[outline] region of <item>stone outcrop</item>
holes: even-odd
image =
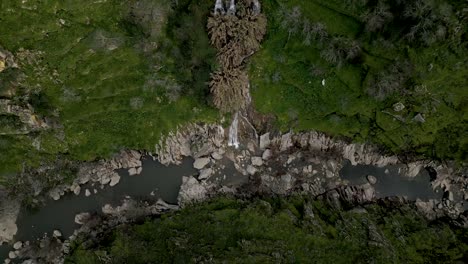
[[[16,224],[16,220],[18,216],[20,208],[20,202],[16,200],[12,200],[7,197],[5,193],[3,195],[0,189],[0,244],[6,242],[10,242],[15,234],[16,234],[18,229]]]
[[[197,158],[210,155],[217,149],[219,149],[225,142],[225,132],[222,126],[216,125],[207,125],[189,124],[188,126],[174,133],[171,133],[160,141],[155,147],[155,152],[157,160],[166,165],[173,164],[180,164],[183,157],[191,156]]]

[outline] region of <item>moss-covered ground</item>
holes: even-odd
[[[315,129],[339,136],[346,136],[356,141],[376,143],[395,153],[423,155],[437,159],[451,159],[466,160],[468,149],[467,101],[468,97],[468,59],[466,15],[461,15],[462,2],[457,1],[407,1],[398,7],[397,1],[326,1],[274,0],[264,2],[263,6],[269,20],[268,34],[260,52],[253,57],[250,69],[253,98],[256,108],[267,113],[275,113],[278,117],[278,123],[283,130],[293,129],[298,130]],[[335,48],[335,52],[346,53],[346,48],[356,43],[360,48],[360,55],[344,61],[335,62],[326,55],[335,40],[341,40],[346,46]],[[365,17],[376,10],[381,10],[390,19],[381,29],[371,32]],[[434,21],[404,17],[404,13],[418,4],[431,6],[429,11],[421,11],[424,16],[432,17]],[[408,32],[421,23],[429,24],[423,33],[410,40]],[[327,37],[324,41],[310,28],[315,24],[322,24]],[[443,32],[460,29],[459,33],[444,33],[443,39],[432,39],[439,29]],[[392,106],[400,102],[406,107],[397,113]],[[422,123],[415,117],[419,114],[425,119]],[[435,24],[439,26],[438,30],[430,28]]]
[[[0,2],[0,44],[19,58],[24,53],[26,58],[20,61],[20,70],[24,76],[13,99],[21,104],[30,103],[41,118],[48,117],[59,124],[53,128],[24,135],[0,135],[0,172],[16,172],[24,165],[36,166],[41,163],[53,160],[58,156],[81,160],[91,160],[108,156],[124,148],[153,150],[160,136],[187,122],[210,121],[217,117],[217,113],[209,106],[207,83],[215,61],[215,51],[210,47],[205,29],[206,18],[211,8],[209,1],[178,1],[177,5],[168,1],[7,1]],[[9,116],[0,116],[0,122],[9,122]],[[0,78],[8,78],[6,71],[0,74]],[[12,84],[3,81],[3,89]]]
[[[92,248],[83,248],[78,242],[66,263],[310,263],[451,263],[467,257],[467,244],[468,234],[466,230],[459,230],[442,223],[428,222],[407,205],[392,210],[375,204],[356,209],[339,210],[319,201],[310,200],[304,197],[293,197],[286,199],[256,199],[250,202],[223,198],[219,198],[210,202],[189,207],[177,212],[165,215],[158,219],[147,221],[143,224],[129,225],[118,228]]]

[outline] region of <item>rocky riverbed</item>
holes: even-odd
[[[144,201],[128,199],[120,206],[105,205],[99,214],[93,213],[82,213],[76,216],[75,222],[83,226],[70,237],[64,239],[56,234],[35,242],[16,244],[17,248],[10,252],[11,259],[23,258],[35,261],[42,260],[60,262],[67,251],[69,243],[80,234],[95,236],[113,226],[170,210],[219,195],[234,195],[240,197],[259,195],[281,195],[304,194],[316,197],[326,197],[331,201],[342,201],[353,204],[376,201],[376,185],[378,178],[373,175],[363,175],[367,180],[355,185],[340,174],[345,165],[369,165],[384,169],[389,166],[397,166],[399,177],[414,178],[424,173],[429,174],[432,188],[440,190],[445,194],[443,199],[416,199],[415,206],[430,219],[446,216],[460,226],[468,227],[468,222],[462,204],[468,198],[466,173],[449,165],[428,161],[403,162],[396,156],[383,155],[377,148],[369,145],[352,143],[334,139],[318,132],[294,133],[265,133],[259,136],[251,124],[246,124],[247,119],[239,118],[239,128],[240,148],[228,147],[226,130],[219,125],[193,124],[169,135],[157,144],[154,152],[124,151],[111,159],[80,165],[78,176],[71,184],[57,186],[46,193],[55,201],[68,193],[92,195],[106,186],[114,186],[120,183],[120,176],[116,170],[126,170],[130,176],[142,173],[142,159],[145,155],[150,156],[165,165],[180,164],[184,158],[191,156],[194,160],[192,166],[198,173],[183,176],[178,198],[178,206],[169,205],[161,201]],[[13,237],[17,231],[16,220],[19,210],[19,201],[8,199],[2,199],[0,218],[4,224],[0,234],[1,241],[13,243]],[[95,186],[96,191],[85,186]],[[405,198],[399,197],[400,201],[405,202]]]

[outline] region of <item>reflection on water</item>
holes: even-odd
[[[353,166],[348,162],[340,172],[341,177],[346,180],[349,180],[351,185],[363,184],[367,182],[366,175],[372,175],[377,178],[377,182],[374,186],[376,191],[377,198],[380,198],[392,196],[400,196],[405,197],[410,200],[416,200],[416,198],[426,201],[430,199],[442,199],[443,194],[439,189],[438,193],[434,192],[430,184],[430,177],[427,171],[423,170],[416,177],[412,178],[406,177],[399,172],[399,168],[403,168],[402,165],[396,165],[379,168],[375,166],[365,165],[361,165]]]
[[[43,236],[46,232],[50,233],[55,229],[60,230],[65,237],[69,237],[77,226],[74,222],[74,218],[77,213],[84,212],[100,211],[103,206],[109,203],[117,206],[127,196],[135,197],[142,196],[148,196],[153,192],[155,197],[159,197],[170,203],[177,203],[177,198],[183,176],[191,175],[196,173],[192,166],[193,159],[186,159],[180,166],[165,166],[150,159],[143,161],[143,172],[139,175],[129,177],[127,171],[120,171],[121,179],[118,185],[101,190],[98,186],[82,186],[81,193],[77,196],[71,193],[63,197],[57,201],[49,200],[46,205],[35,211],[25,210],[21,211],[17,222],[18,228],[18,232],[14,239],[22,241],[32,240]],[[6,258],[11,248],[6,246],[0,246],[0,261]],[[93,194],[87,198],[85,195],[85,189],[89,189]],[[93,189],[98,189],[98,194],[94,194]]]

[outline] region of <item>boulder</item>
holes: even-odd
[[[399,112],[403,110],[404,108],[405,110],[405,106],[402,104],[404,103],[398,102],[393,105],[393,109],[395,112]]]
[[[262,159],[264,160],[268,160],[272,155],[272,153],[270,149],[266,149],[263,153],[262,155]]]
[[[194,161],[193,166],[194,168],[200,170],[204,168],[210,161],[210,158],[199,158]]]
[[[199,182],[198,180],[191,176],[187,176],[189,177],[183,177],[182,180],[182,184],[179,192],[178,199],[180,205],[184,205],[193,202],[206,200],[208,192],[207,186]]]
[[[213,169],[209,168],[208,169],[204,169],[200,170],[200,172],[198,178],[200,180],[209,178],[213,173],[214,172]]]
[[[373,185],[377,183],[377,178],[375,176],[371,175],[367,175],[366,177],[369,183]]]
[[[271,142],[270,139],[270,133],[266,133],[266,134],[260,136],[259,142],[259,146],[261,150],[263,150],[267,148],[267,146],[268,148]]]
[[[284,151],[288,149],[293,146],[292,135],[291,131],[290,133],[289,133],[282,135],[281,140],[280,151]]]
[[[61,237],[62,235],[62,233],[58,230],[54,230],[53,232],[53,236],[57,238]]]
[[[15,252],[16,251],[10,251],[8,255],[9,258],[11,259],[15,259],[17,256]]]
[[[135,168],[130,168],[128,171],[129,175],[132,176],[137,175],[137,169]]]
[[[120,180],[120,176],[119,174],[114,172],[112,176],[111,177],[109,185],[112,186],[114,186],[118,184]]]
[[[60,190],[57,188],[52,189],[50,192],[49,190],[49,195],[52,199],[56,201],[60,199]]]
[[[86,212],[82,213],[80,213],[76,215],[74,220],[76,224],[82,225],[86,223],[91,217],[90,213]]]
[[[254,166],[250,165],[248,165],[246,171],[247,169],[247,173],[251,175],[254,175],[257,171],[257,170]]]
[[[425,123],[425,119],[421,113],[418,113],[415,117],[414,115],[413,121],[416,122],[421,123]]]
[[[211,154],[211,157],[216,160],[220,160],[224,157],[222,155],[217,152],[215,152]]]
[[[72,190],[75,195],[79,195],[81,190],[81,189],[80,185],[74,185],[73,188],[73,190]]]
[[[23,243],[20,241],[16,241],[18,242],[14,243],[13,248],[16,250],[18,250],[22,248],[23,247]]]
[[[85,196],[88,197],[92,194],[91,193],[90,190],[86,189],[85,192]]]
[[[263,165],[263,161],[261,157],[252,157],[251,160],[252,165],[255,166],[261,166]]]

